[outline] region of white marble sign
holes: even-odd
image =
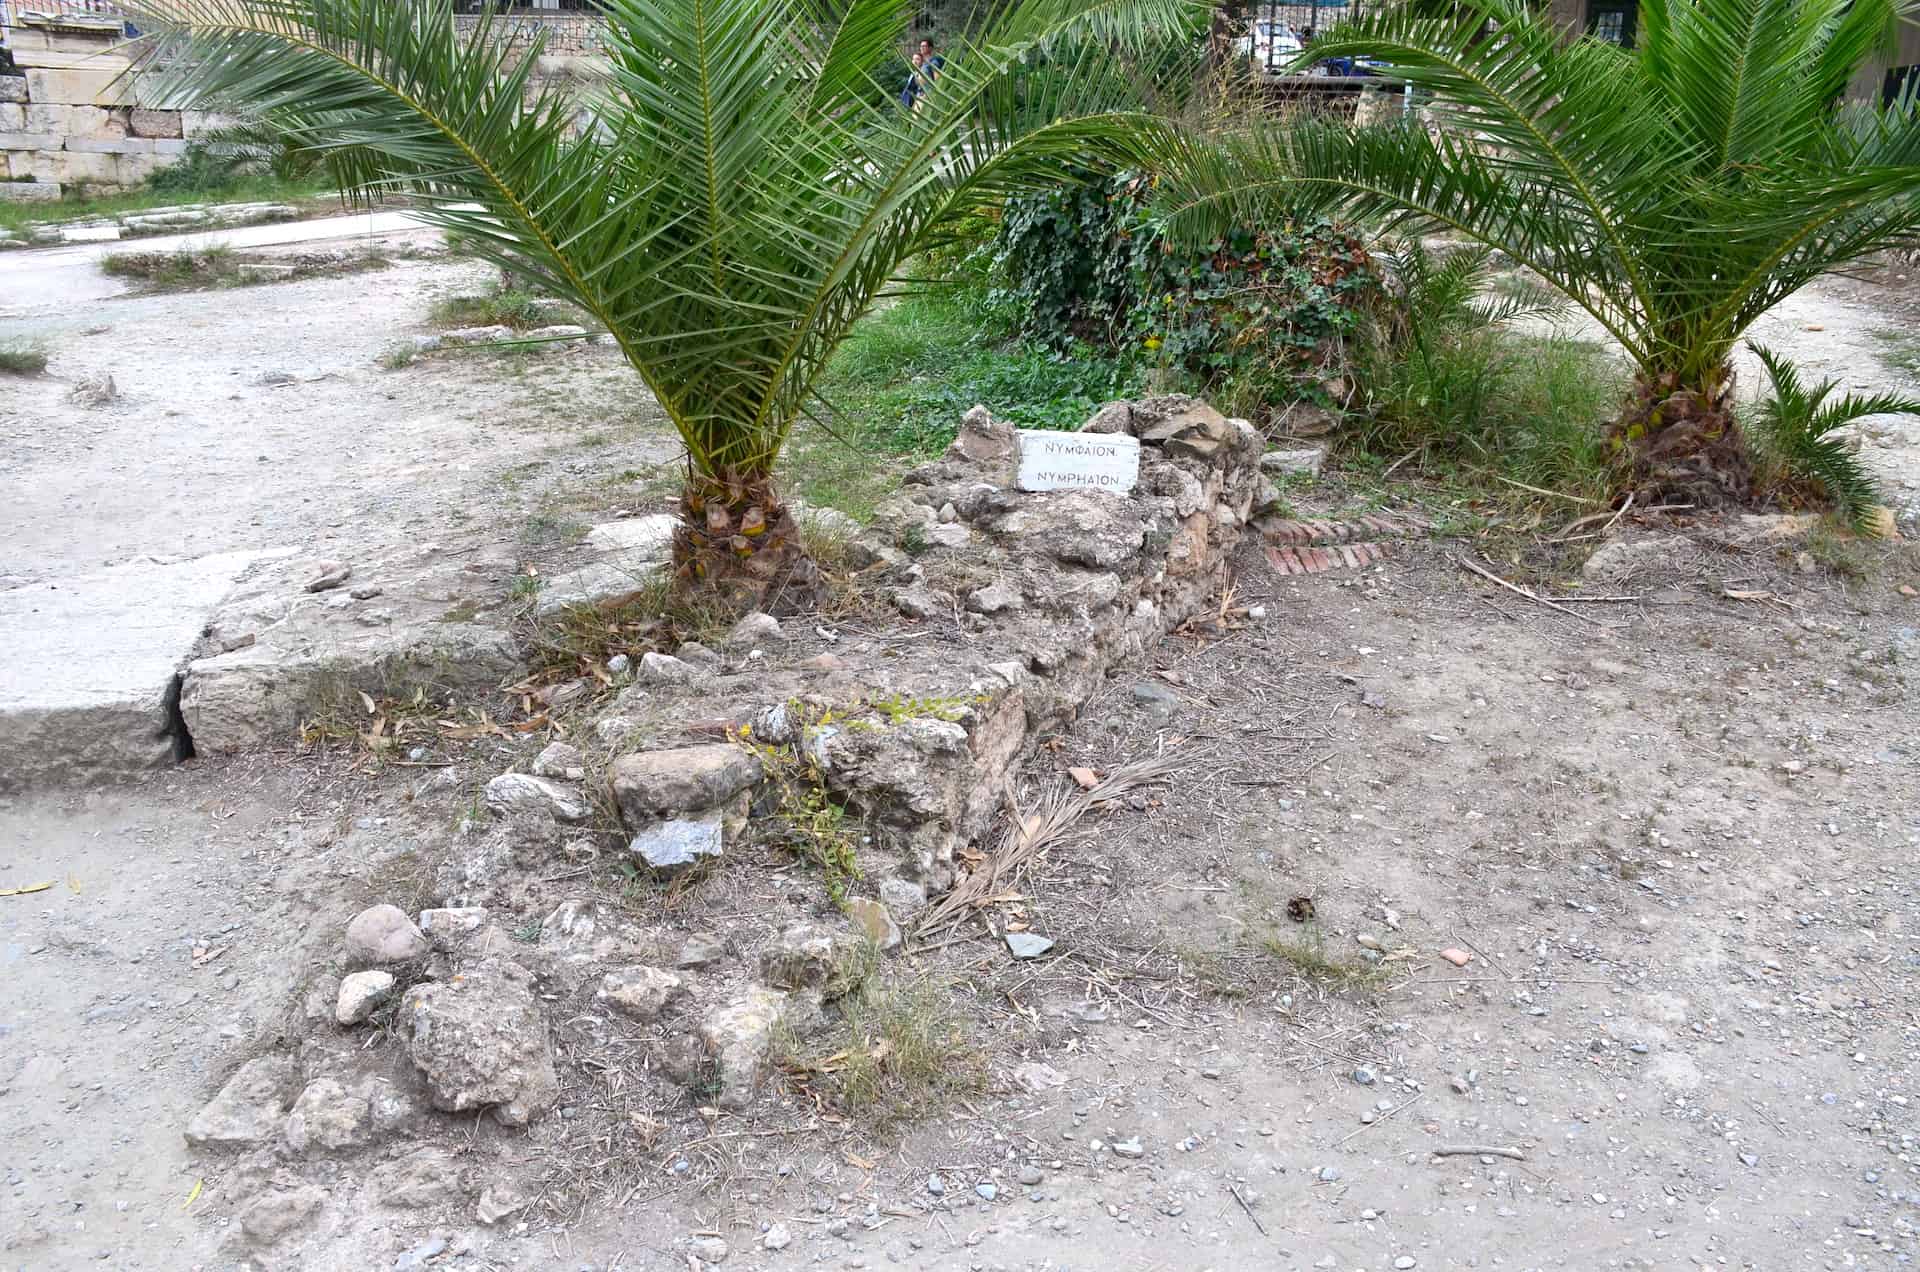
[[[1140,460],[1140,441],[1127,434],[1018,430],[1016,434],[1017,487],[1026,491],[1084,489],[1123,494],[1130,492],[1137,480]]]

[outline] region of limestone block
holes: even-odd
[[[125,70],[130,64],[127,58],[118,54],[100,54],[83,51],[37,51],[16,55],[16,63],[22,70],[110,70],[116,75]]]
[[[97,137],[69,136],[63,149],[71,153],[130,155],[150,155],[155,153],[155,142],[150,139],[130,137]]]
[[[8,132],[0,131],[0,150],[24,152],[36,151],[46,148],[57,148],[59,143],[58,137],[50,134],[35,132]]]
[[[83,184],[122,184],[120,157],[116,155],[66,151],[53,156],[57,162],[58,181]]]
[[[131,84],[120,76],[124,67],[91,66],[60,69],[43,68],[29,69],[26,75],[29,99],[37,103],[108,105],[132,105]]]
[[[0,134],[25,132],[26,128],[25,117],[25,106],[18,104],[0,103]]]
[[[72,108],[68,105],[41,102],[37,100],[25,106],[23,115],[27,131],[53,135],[57,142],[71,131],[70,122]]]
[[[177,110],[155,109],[136,107],[130,112],[130,129],[133,136],[160,139],[179,139],[183,137],[182,112]]]
[[[129,110],[124,107],[115,108],[84,105],[71,106],[68,121],[68,136],[92,139],[117,139],[126,137],[129,132],[128,122]]]
[[[0,202],[55,202],[61,199],[63,191],[61,184],[47,181],[25,181],[18,179],[24,176],[32,176],[31,172],[16,166],[19,155],[10,156],[10,170],[13,179],[0,184]]]

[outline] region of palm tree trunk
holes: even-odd
[[[672,549],[676,583],[683,588],[717,599],[739,612],[757,609],[778,615],[797,613],[813,607],[821,597],[823,579],[802,542],[796,521],[776,493],[771,474],[730,471],[717,477],[690,472],[683,491],[680,524],[676,530]]]
[[[1734,413],[1733,369],[1724,363],[1690,385],[1675,373],[1637,375],[1633,395],[1614,428],[1614,443],[1626,464],[1630,486],[1642,506],[1657,502],[1682,503],[1705,507],[1746,504],[1754,494],[1754,469],[1749,445]]]

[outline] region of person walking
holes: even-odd
[[[923,58],[918,52],[911,57],[911,65],[900,95],[900,100],[902,107],[912,112],[918,109],[920,99],[925,87],[922,79],[923,71]]]

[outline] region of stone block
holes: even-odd
[[[131,84],[121,77],[121,68],[92,66],[61,69],[29,69],[26,76],[29,99],[36,103],[107,106],[132,104]]]
[[[0,132],[0,149],[12,152],[30,152],[45,149],[58,149],[59,137],[39,132]]]
[[[130,137],[96,137],[70,136],[66,141],[64,149],[70,153],[125,155],[150,155],[154,153],[154,142],[149,139]]]
[[[25,103],[28,99],[26,80],[24,76],[17,75],[13,76],[0,76],[0,102],[17,103]]]
[[[75,105],[70,108],[67,123],[68,138],[103,139],[124,139],[129,133],[128,121],[129,109],[124,107],[115,108],[86,105]]]
[[[26,128],[24,104],[0,103],[0,134],[25,132]]]
[[[36,101],[26,104],[23,114],[25,131],[54,135],[56,140],[70,133],[72,108],[64,104],[53,104]]]
[[[111,51],[112,45],[102,42],[80,47],[49,49],[23,49],[15,52],[16,65],[27,70],[109,69],[116,73],[125,70],[132,63],[122,52]]]
[[[18,178],[31,174],[12,166],[10,161],[11,180],[0,182],[0,202],[58,202],[64,191],[59,183],[40,181],[23,181]],[[18,156],[11,156],[10,160],[17,163]]]
[[[138,137],[161,139],[181,139],[183,135],[182,112],[177,110],[157,109],[134,107],[129,120],[131,133]]]
[[[118,155],[65,151],[42,156],[56,161],[57,180],[80,184],[122,184],[121,168]]]

